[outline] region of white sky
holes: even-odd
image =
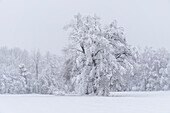
[[[170,0],[107,0],[0,0],[0,46],[14,47],[18,47],[30,50],[39,48],[42,51],[46,51],[48,50],[54,53],[59,54],[61,53],[61,49],[66,45],[67,41],[67,37],[68,33],[63,30],[63,26],[70,22],[74,14],[80,13],[83,15],[92,15],[96,14],[101,18],[103,22],[108,23],[115,19],[117,20],[119,25],[125,28],[128,43],[134,45],[139,45],[143,47],[147,45],[148,46],[152,46],[156,48],[161,47],[166,47],[170,52]]]

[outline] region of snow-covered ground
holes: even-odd
[[[0,113],[170,113],[170,92],[139,92],[141,93],[135,92],[128,92],[124,93],[112,93],[112,97],[98,97],[90,96],[92,97],[86,96],[58,96],[38,95],[0,95]]]

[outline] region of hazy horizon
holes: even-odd
[[[103,23],[109,23],[114,20],[118,20],[118,25],[124,27],[127,41],[131,45],[144,47],[145,46],[151,46],[155,48],[159,48],[163,47],[170,51],[170,46],[169,42],[170,34],[169,30],[170,28],[170,0],[146,0],[140,1],[130,0],[126,1],[122,0],[109,0],[107,1],[103,0],[99,1],[95,0],[92,1],[88,0],[71,0],[69,1],[65,0],[61,1],[57,0],[28,0],[30,1],[22,0],[1,0],[0,3],[0,46],[17,47],[29,50],[35,49],[39,49],[44,52],[49,50],[51,52],[57,54],[61,54],[61,50],[68,42],[67,38],[68,32],[64,31],[63,28],[65,25],[69,23],[75,14],[79,13],[83,15],[93,15],[95,14],[100,17]]]

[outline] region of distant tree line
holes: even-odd
[[[77,13],[71,23],[64,27],[64,29],[69,31],[69,35],[70,43],[67,47],[63,49],[64,54],[60,57],[49,52],[43,55],[38,51],[29,52],[18,48],[9,49],[6,47],[0,47],[0,93],[3,94],[9,93],[10,94],[30,94],[34,93],[39,94],[52,94],[56,93],[69,94],[92,95],[100,95],[105,96],[109,95],[109,92],[128,91],[151,91],[170,90],[170,54],[167,50],[163,49],[154,50],[154,49],[147,47],[144,49],[137,48],[127,44],[126,39],[123,28],[118,26],[116,20],[106,26],[102,26],[100,22],[100,18],[96,16],[83,16]]]

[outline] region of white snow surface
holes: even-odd
[[[38,95],[0,95],[0,113],[170,113],[170,92],[165,91],[167,92],[131,92],[111,93],[112,97],[107,97],[87,96],[60,96]]]

